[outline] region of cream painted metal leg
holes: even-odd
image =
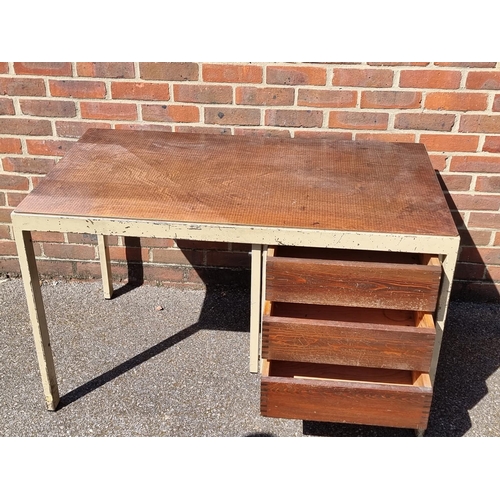
[[[47,410],[55,410],[59,402],[59,395],[52,353],[45,314],[32,240],[30,231],[23,231],[14,227],[15,237],[20,265],[28,306],[33,332],[37,355],[45,397]]]
[[[259,342],[261,326],[261,291],[262,269],[262,245],[253,244],[251,254],[251,288],[250,333],[250,372],[255,373],[259,372]]]
[[[101,267],[102,282],[104,297],[106,299],[110,299],[113,293],[113,289],[111,269],[109,253],[108,240],[108,236],[98,234],[98,243],[99,255]]]

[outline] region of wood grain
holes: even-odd
[[[454,236],[458,234],[425,148],[422,144],[389,143],[366,141],[334,141],[325,139],[275,138],[174,133],[154,131],[106,130],[90,129],[49,172],[46,177],[15,209],[20,213],[102,217],[198,223],[223,223],[255,226],[305,228],[406,234]]]
[[[342,261],[311,259],[301,259],[285,257],[271,257],[267,259],[266,278],[266,299],[271,301],[391,309],[433,311],[436,306],[441,274],[441,267],[433,266],[371,262]]]
[[[371,323],[363,320],[365,310],[358,310],[359,322],[354,322],[334,320],[306,319],[265,315],[263,319],[262,348],[262,356],[268,359],[317,363],[329,363],[343,365],[410,370],[429,371],[435,338],[435,329],[422,327],[380,323]]]
[[[281,369],[273,375],[274,366],[280,362],[270,362],[270,376],[263,376],[261,384],[261,414],[270,417],[287,418],[331,422],[365,424],[420,429],[426,429],[432,396],[432,389],[430,385],[422,386],[412,384],[413,373],[407,372],[408,384],[390,384],[391,377],[381,377],[388,383],[362,382],[359,375],[357,380],[319,380],[295,378],[285,375],[293,372],[297,364],[293,365],[289,371]],[[397,374],[396,381],[400,381],[401,375]]]

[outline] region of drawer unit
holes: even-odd
[[[441,265],[438,256],[423,254],[293,247],[269,247],[267,256],[264,291],[265,301],[262,328],[261,412],[264,416],[413,428],[422,430],[426,428],[432,396],[432,387],[429,374],[436,337],[434,317],[441,281]]]

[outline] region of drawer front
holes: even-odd
[[[267,260],[266,273],[266,299],[270,301],[391,309],[409,309],[419,311],[434,311],[436,306],[441,276],[441,265],[406,264],[385,262],[371,262],[270,256]]]
[[[426,429],[432,397],[432,390],[428,376],[424,385],[413,384],[381,383],[351,380],[334,380],[309,378],[294,378],[293,374],[288,373],[280,376],[263,376],[261,383],[261,415],[269,417],[286,418],[329,422],[362,424],[421,429]]]
[[[435,338],[435,328],[392,325],[380,325],[374,324],[270,316],[266,315],[263,320],[262,355],[266,359],[359,366],[408,370],[429,371]]]

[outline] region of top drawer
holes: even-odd
[[[289,247],[273,247],[269,249],[266,270],[266,299],[273,302],[286,302],[312,304],[424,311],[434,311],[436,306],[441,276],[441,264],[436,256],[414,254]]]

